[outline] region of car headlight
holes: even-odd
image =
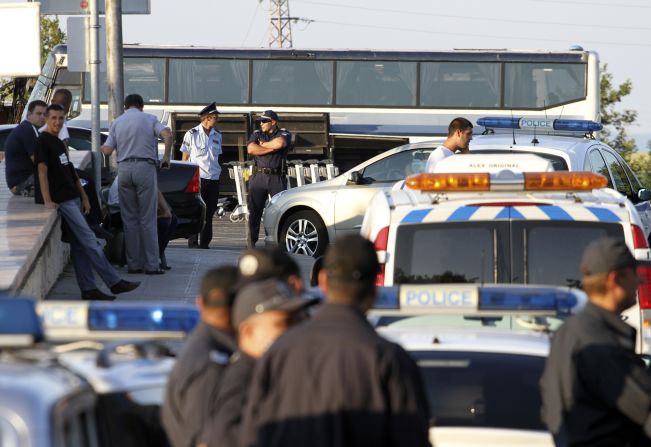
[[[287,191],[282,191],[272,196],[268,203],[268,207],[270,205],[276,204],[274,203]]]

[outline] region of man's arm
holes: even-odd
[[[89,199],[81,183],[79,178],[78,177],[75,183],[80,195],[81,201],[81,208],[82,212],[86,215],[90,212],[91,208],[90,204]]]
[[[278,149],[268,148],[264,147],[257,143],[252,142],[247,145],[247,150],[248,154],[255,156],[256,156],[266,155],[274,152]]]
[[[161,160],[160,165],[161,168],[169,168],[170,162],[171,152],[173,141],[173,136],[171,130],[166,127],[160,131],[160,135],[163,139],[165,147],[163,159]]]
[[[283,149],[286,145],[286,141],[284,137],[280,136],[279,136],[267,142],[264,142],[260,143],[260,147],[261,146],[268,149],[278,150]]]
[[[107,156],[110,156],[116,147],[116,143],[114,135],[114,124],[116,123],[112,123],[110,128],[108,137],[104,144],[100,149],[103,154]]]
[[[44,202],[45,207],[52,209],[55,209],[57,205],[52,201],[49,189],[48,178],[48,167],[46,163],[40,162],[38,165],[38,173],[41,191]]]

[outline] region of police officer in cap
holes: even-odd
[[[221,172],[221,167],[219,163],[219,157],[222,152],[222,134],[214,128],[218,121],[219,113],[214,101],[199,112],[201,123],[195,127],[186,132],[180,149],[182,153],[182,159],[191,161],[200,167],[201,196],[206,205],[205,224],[197,242],[197,235],[189,238],[188,245],[192,248],[208,249],[212,238],[212,221],[217,208],[219,192],[219,180]]]
[[[249,181],[248,198],[249,220],[249,246],[254,247],[257,241],[260,229],[260,222],[267,197],[272,196],[287,188],[287,180],[285,174],[287,153],[291,143],[291,134],[286,130],[277,127],[278,115],[272,110],[267,110],[259,117],[260,129],[253,132],[247,143],[247,151],[253,158],[255,163],[252,176]]]

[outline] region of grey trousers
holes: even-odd
[[[129,270],[143,269],[147,271],[153,271],[159,269],[159,256],[157,230],[157,168],[155,162],[151,161],[137,160],[139,161],[123,161],[118,164],[118,186],[120,210],[124,229],[127,265]]]

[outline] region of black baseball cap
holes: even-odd
[[[593,241],[588,245],[584,251],[580,266],[582,273],[586,275],[592,275],[602,273],[606,273],[628,267],[636,268],[641,265],[651,265],[648,261],[637,261],[627,246],[624,240],[611,237],[605,237]]]
[[[237,293],[233,307],[232,316],[234,327],[238,327],[242,322],[254,315],[261,314],[268,311],[283,311],[291,313],[312,306],[320,301],[314,298],[310,299],[295,295],[287,283],[274,279],[266,279],[268,280],[254,282],[245,286]]]
[[[277,279],[284,280],[291,275],[300,275],[300,271],[298,266],[288,253],[282,251],[278,248],[253,248],[244,251],[238,261],[237,265],[239,276],[238,289],[254,281],[259,281],[273,278]]]
[[[257,119],[260,121],[271,121],[273,120],[278,121],[278,115],[272,110],[267,110],[263,112],[263,114]]]
[[[203,116],[213,114],[219,114],[219,112],[217,109],[216,102],[212,102],[212,103],[203,108],[199,113],[199,116]]]

